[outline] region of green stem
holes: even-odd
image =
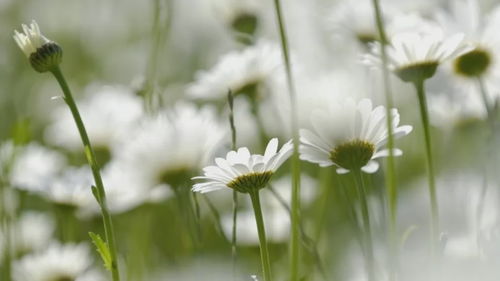
[[[232,230],[231,245],[233,268],[233,277],[236,278],[236,271],[237,249],[237,222],[238,200],[238,196],[237,191],[233,189],[233,194],[232,198],[233,203],[232,214]],[[236,129],[234,119],[234,101],[233,96],[231,90],[228,90],[228,102],[230,111],[229,114],[229,120],[231,132],[231,147],[233,151],[236,151]]]
[[[12,263],[12,257],[11,255],[12,251],[11,247],[12,243],[11,238],[11,227],[10,229],[11,224],[9,211],[7,207],[8,206],[7,197],[7,186],[2,180],[0,190],[2,198],[1,202],[3,207],[1,211],[1,215],[0,226],[3,231],[4,252],[3,255],[2,275],[1,274],[2,280],[11,281],[12,279],[12,267],[11,269]]]
[[[481,77],[478,77],[477,80],[481,96],[485,108],[487,112],[488,118],[490,120],[492,119],[493,115],[492,108],[488,98],[487,91],[483,81]]]
[[[290,254],[290,281],[299,281],[299,260],[300,252],[299,243],[300,231],[299,227],[300,215],[300,170],[299,147],[299,135],[298,126],[297,107],[296,94],[291,67],[289,54],[288,41],[284,21],[282,14],[280,0],[274,0],[276,16],[278,21],[283,57],[285,62],[285,66],[288,88],[290,96],[291,112],[291,125],[293,144],[293,151],[291,167],[292,179],[291,210],[292,208],[291,225]]]
[[[373,248],[371,228],[367,198],[367,194],[362,175],[361,171],[362,170],[358,169],[353,171],[354,177],[356,185],[359,195],[363,225],[364,248],[365,250],[367,271],[368,275],[368,280],[375,281],[374,254]]]
[[[439,213],[436,190],[435,178],[433,162],[432,151],[432,146],[431,137],[430,126],[426,101],[424,85],[424,80],[414,82],[416,89],[419,102],[421,117],[424,131],[424,135],[427,165],[429,190],[431,207],[431,217],[432,221],[431,226],[432,242],[432,246],[431,251],[435,254],[438,248],[440,228],[439,225]]]
[[[393,99],[388,70],[388,60],[386,51],[387,37],[385,31],[381,8],[378,0],[372,0],[372,4],[374,10],[377,28],[381,44],[381,57],[383,66],[382,69],[383,81],[386,100],[386,110],[388,134],[388,142],[389,156],[387,159],[386,172],[387,190],[389,217],[389,251],[390,255],[389,268],[389,274],[390,280],[395,280],[398,266],[397,263],[399,251],[398,249],[397,216],[397,196],[398,192],[396,182],[394,156],[394,141],[391,110],[393,107]]]
[[[9,203],[11,193],[9,176],[18,152],[18,147],[14,145],[12,153],[3,163],[0,163],[0,200],[1,204],[0,209],[0,227],[3,231],[4,246],[3,257],[3,265],[0,266],[2,272],[0,276],[2,280],[11,281],[12,279],[12,259],[13,261],[12,252],[12,226],[15,222],[15,218],[13,217],[13,213],[16,210],[11,209],[12,204]]]
[[[187,229],[191,239],[191,245],[198,251],[200,247],[202,234],[201,233],[201,228],[197,221],[195,207],[193,207],[193,203],[191,199],[191,193],[189,188],[185,186],[177,186],[172,188],[176,196],[179,214],[184,217],[183,218]]]
[[[117,253],[114,233],[111,216],[107,207],[105,191],[98,164],[82,119],[68,85],[59,67],[54,67],[51,72],[57,80],[61,87],[64,94],[64,99],[71,112],[83,143],[86,157],[94,178],[96,190],[96,199],[100,205],[101,213],[104,225],[106,240],[110,251],[111,259],[111,272],[113,281],[117,281],[120,280],[117,260]]]
[[[495,135],[496,127],[495,105],[492,105],[489,100],[487,90],[481,77],[477,77],[477,80],[484,106],[487,112],[487,120],[491,129],[490,136],[487,146],[489,150],[492,145],[492,141],[494,143],[496,139],[496,133]]]
[[[258,231],[259,240],[260,246],[260,250],[262,266],[263,269],[264,281],[271,281],[271,271],[269,255],[266,238],[265,229],[262,213],[259,195],[259,191],[257,190],[249,193],[254,211],[256,223]]]
[[[143,94],[145,102],[144,104],[147,112],[154,112],[159,106],[158,104],[154,104],[156,91],[155,86],[157,78],[158,66],[161,48],[164,44],[165,38],[168,34],[170,25],[172,12],[171,11],[172,6],[168,0],[166,3],[167,7],[162,9],[161,0],[154,0],[153,19],[153,35],[151,49],[147,63],[146,78]],[[162,13],[166,9],[165,22],[163,27],[161,21],[162,19]],[[157,96],[157,101],[160,102],[160,96]]]
[[[237,251],[237,221],[238,201],[238,195],[236,190],[233,190],[233,194],[232,199],[233,199],[232,218],[232,225],[231,248],[233,264],[233,276],[236,276],[236,271]]]

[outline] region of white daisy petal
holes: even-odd
[[[362,171],[366,173],[374,173],[378,170],[379,166],[379,163],[375,161],[369,161],[365,166],[361,168]]]

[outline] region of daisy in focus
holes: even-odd
[[[52,71],[59,66],[62,60],[62,49],[58,44],[48,39],[44,36],[42,34],[37,23],[33,20],[29,26],[22,24],[23,33],[21,33],[16,30],[13,37],[16,43],[26,56],[30,62],[31,66],[38,72],[43,72]]]
[[[195,184],[192,189],[195,192],[204,193],[228,187],[242,193],[248,193],[259,190],[265,187],[276,170],[291,156],[293,147],[291,141],[286,142],[278,152],[278,140],[274,137],[267,145],[264,155],[254,154],[252,155],[246,147],[242,147],[236,151],[231,151],[227,153],[226,158],[215,158],[216,166],[210,166],[203,168],[204,176],[193,177],[193,179],[205,180],[205,182]]]
[[[21,33],[16,30],[14,32],[14,37],[13,35],[15,41],[29,59],[30,55],[37,52],[37,49],[41,48],[42,46],[50,42],[46,37],[41,34],[38,24],[33,20],[31,24],[28,26],[24,24],[22,25],[23,33]]]
[[[351,99],[347,99],[342,103],[333,103],[328,110],[318,110],[313,112],[311,116],[312,130],[300,129],[300,159],[319,164],[322,168],[333,165],[337,166],[337,173],[347,173],[352,170],[361,170],[367,173],[373,173],[377,171],[380,165],[374,159],[388,156],[390,152],[386,149],[382,149],[388,138],[388,131],[386,125],[386,112],[383,106],[372,107],[372,102],[368,99],[364,99],[357,103]],[[398,127],[400,119],[397,109],[392,109],[393,136],[397,138],[411,133],[412,127],[408,125]],[[394,156],[402,155],[402,150],[397,149],[393,151]]]
[[[254,154],[252,155],[246,147],[242,147],[236,151],[231,151],[227,153],[226,158],[215,158],[216,166],[210,166],[203,168],[204,176],[193,177],[197,179],[205,180],[205,182],[195,184],[192,189],[193,192],[197,192],[204,193],[228,187],[236,191],[249,194],[251,200],[258,232],[261,258],[264,280],[271,280],[271,269],[266,237],[265,224],[263,217],[259,193],[262,188],[266,187],[275,172],[292,154],[293,146],[291,141],[286,142],[278,152],[278,139],[273,137],[266,147],[264,155]]]

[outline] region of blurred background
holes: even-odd
[[[249,198],[239,195],[237,257],[232,256],[231,242],[232,216],[232,190],[192,195],[192,177],[202,174],[201,169],[232,149],[226,91],[233,91],[237,147],[248,146],[251,152],[262,154],[270,138],[278,137],[281,145],[291,138],[289,118],[290,109],[273,0],[156,0],[134,1],[0,0],[0,150],[2,209],[0,236],[0,270],[5,281],[9,271],[14,280],[108,280],[108,276],[89,238],[88,231],[103,234],[102,221],[90,188],[92,181],[77,131],[61,96],[60,88],[51,75],[36,73],[12,38],[13,32],[35,19],[44,35],[63,47],[62,69],[75,96],[101,166],[113,218],[123,280],[252,280],[261,273],[257,232]],[[490,126],[476,84],[454,73],[453,62],[443,65],[427,85],[442,226],[442,248],[446,260],[444,280],[497,280],[500,273],[494,265],[500,258],[497,132]],[[362,64],[360,58],[377,38],[371,3],[367,0],[282,0],[288,33],[299,106],[298,112],[301,129],[310,127],[310,112],[340,98],[370,98],[374,105],[385,105],[381,73]],[[306,280],[366,280],[359,242],[358,223],[354,217],[352,178],[336,174],[334,169],[301,162],[302,176],[301,276]],[[399,190],[398,228],[401,238],[401,280],[422,280],[421,270],[428,265],[424,253],[429,245],[429,211],[422,128],[413,87],[391,76],[393,95],[403,123],[414,127],[412,134],[395,142],[405,155],[396,159],[397,186]],[[482,41],[480,32],[496,27],[499,1],[446,0],[381,1],[389,34],[431,26],[442,28],[445,34],[464,32],[468,41]],[[261,194],[275,280],[288,280],[290,169],[286,163]],[[370,207],[378,266],[382,277],[387,260],[387,202],[383,167],[375,175],[364,175],[370,191]],[[494,62],[487,84],[490,100],[496,103],[500,83]],[[21,272],[50,272],[40,274],[35,278]],[[11,262],[5,263],[6,249],[10,249]],[[496,62],[497,49],[491,52],[492,61]]]

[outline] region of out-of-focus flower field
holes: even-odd
[[[34,281],[287,280],[294,281],[499,280],[500,274],[499,106],[500,88],[500,1],[489,0],[281,0],[281,10],[277,9],[278,0],[142,0],[73,1],[0,0],[0,189],[0,281]],[[92,145],[82,142],[82,127],[75,124],[75,108],[80,114]],[[48,70],[40,73],[37,62]]]

